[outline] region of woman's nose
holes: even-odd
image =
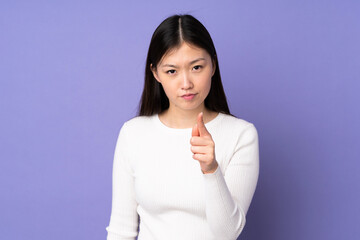
[[[189,75],[190,74],[185,73],[183,74],[182,85],[182,89],[191,89],[193,86],[193,84]]]

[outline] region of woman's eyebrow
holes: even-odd
[[[177,66],[172,64],[162,64],[161,67],[168,67],[177,68]]]
[[[191,65],[199,61],[204,60],[205,60],[205,58],[201,58],[203,57],[196,59],[190,62],[190,66]]]
[[[202,57],[201,57],[196,59],[192,61],[191,61],[189,65],[191,65],[199,61],[204,60],[206,59]],[[178,68],[178,66],[173,64],[164,64],[160,66],[163,67],[169,67]]]

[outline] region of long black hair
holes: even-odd
[[[185,42],[206,50],[215,65],[215,72],[212,78],[210,91],[204,102],[206,108],[212,111],[221,112],[226,114],[230,114],[226,98],[222,84],[217,56],[214,44],[208,31],[197,19],[190,15],[174,15],[165,19],[157,28],[153,34],[150,44],[147,57],[145,69],[145,79],[143,92],[141,97],[138,116],[150,116],[157,113],[160,113],[169,108],[169,101],[165,93],[161,84],[154,78],[151,66],[155,69],[163,56],[171,50],[180,46],[182,42]]]

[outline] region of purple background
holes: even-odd
[[[218,53],[223,82],[232,113],[255,124],[259,132],[261,165],[258,186],[247,216],[247,224],[239,239],[295,240],[312,239],[357,239],[360,234],[359,142],[360,118],[359,104],[360,76],[360,1],[292,1],[288,0],[200,1],[146,1],[142,2],[108,1],[1,1],[0,6],[0,132],[0,185],[1,189],[0,220],[1,239],[105,239],[111,208],[111,179],[113,155],[118,132],[123,123],[135,115],[143,84],[144,65],[150,38],[157,25],[166,17],[176,13],[190,13],[202,21],[212,36]]]

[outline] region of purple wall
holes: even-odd
[[[360,1],[317,1],[261,0],[227,1],[166,1],[127,2],[115,1],[25,1],[9,1],[0,3],[0,173],[1,202],[0,207],[0,227],[1,239],[105,239],[111,208],[111,180],[113,153],[118,132],[123,122],[135,115],[142,88],[145,58],[152,31],[166,17],[175,13],[190,13],[203,22],[210,32],[217,48],[224,85],[233,114],[254,123],[259,132],[261,169],[258,187],[248,213],[247,224],[240,239],[294,240],[313,239],[357,239],[360,234],[359,144],[360,104],[360,74]]]

